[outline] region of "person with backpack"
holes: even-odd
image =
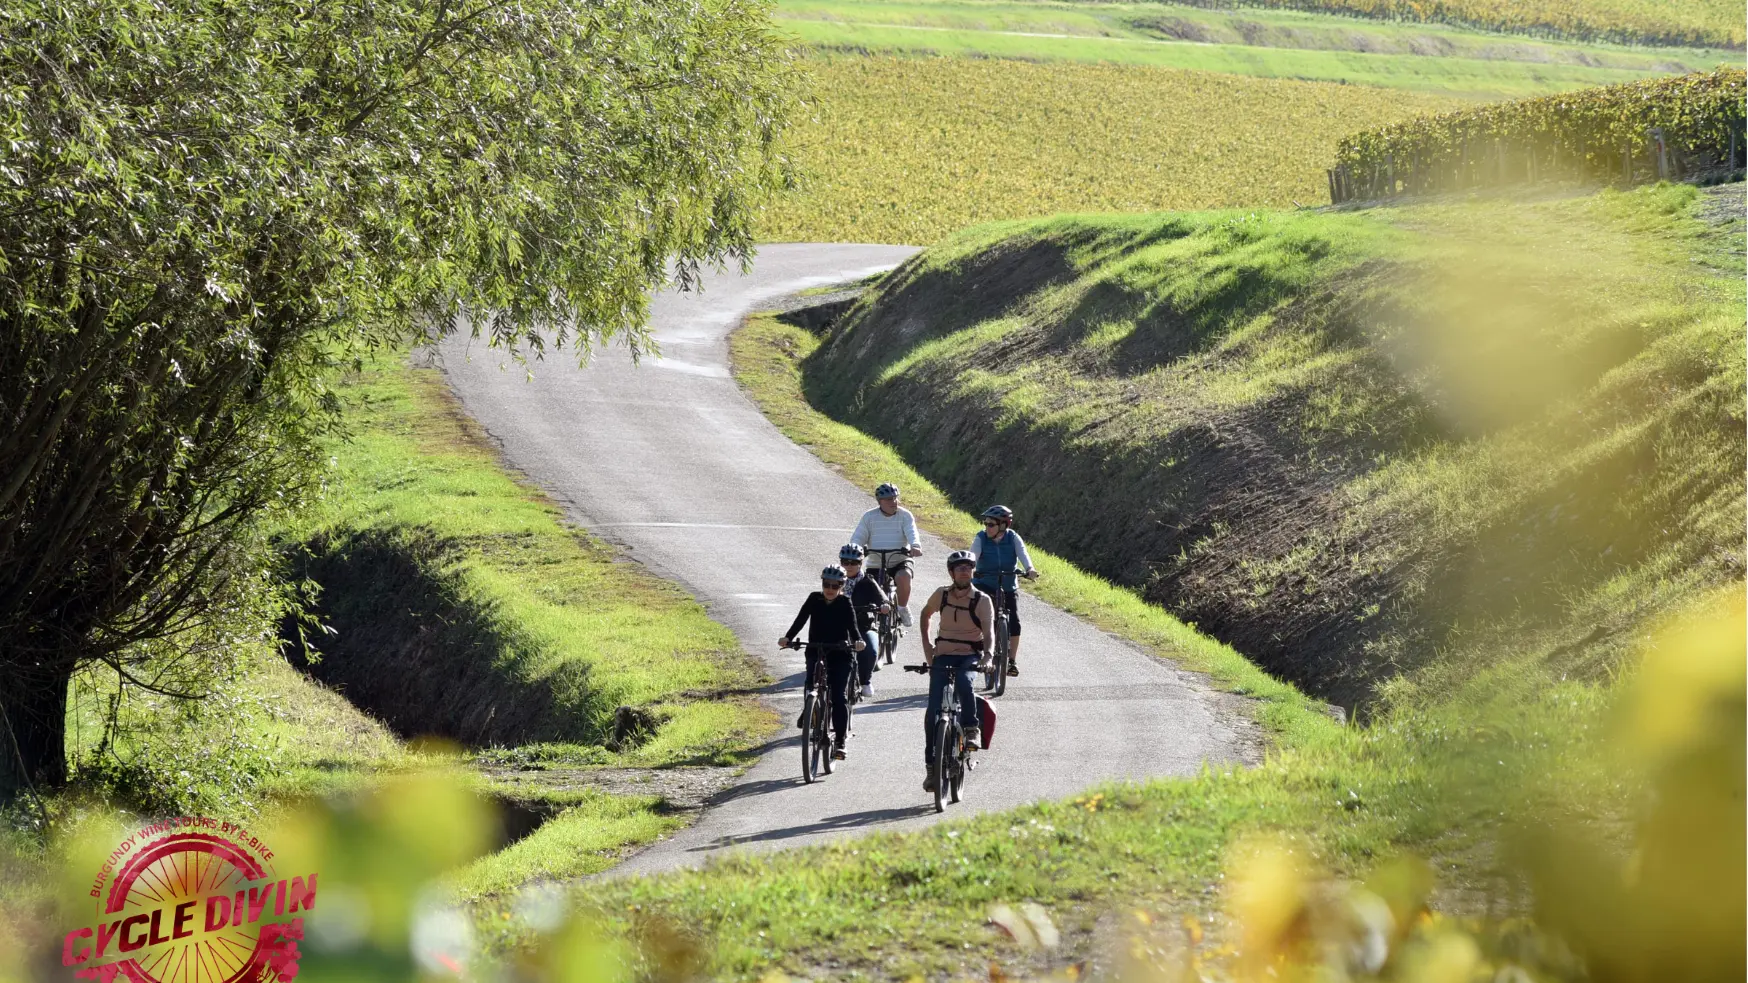
[[[1007,611],[1009,640],[1007,675],[1018,676],[1017,656],[1020,645],[1021,625],[1017,609],[1017,575],[1033,579],[1040,575],[1033,566],[1025,545],[1018,533],[1012,530],[1014,511],[1003,505],[994,505],[982,514],[984,530],[976,535],[969,550],[976,562],[973,582],[979,589],[1002,599]],[[1015,574],[1023,568],[1024,574]]]
[[[944,701],[945,688],[950,682],[956,686],[963,726],[968,736],[979,732],[978,702],[973,691],[972,672],[993,645],[994,607],[990,597],[971,583],[977,560],[970,551],[959,550],[948,555],[947,568],[953,583],[934,592],[921,612],[920,623],[925,663],[930,666],[929,696],[925,718],[925,791],[933,792],[940,777],[935,769],[934,724]],[[938,614],[941,620],[937,637],[930,638],[930,624]]]

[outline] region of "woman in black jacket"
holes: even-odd
[[[790,648],[805,623],[809,625],[808,643],[806,647],[807,685],[811,686],[816,671],[826,671],[834,735],[833,758],[842,761],[846,756],[845,743],[848,725],[847,687],[854,668],[854,652],[864,648],[864,642],[860,639],[853,605],[843,590],[846,573],[840,566],[825,567],[821,575],[822,590],[810,593],[788,631],[779,641],[779,648]]]

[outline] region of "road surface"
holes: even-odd
[[[904,247],[788,244],[762,247],[753,273],[710,276],[702,293],[663,292],[652,301],[652,325],[664,355],[636,366],[619,350],[608,350],[583,369],[559,356],[537,366],[532,381],[499,353],[457,337],[443,345],[443,368],[468,411],[499,441],[510,464],[529,475],[592,532],[628,547],[647,568],[684,584],[754,652],[763,654],[778,681],[769,697],[791,723],[800,705],[801,658],[774,645],[872,499],[776,431],[731,379],[726,338],[745,313],[761,302],[814,285],[841,282],[894,266],[915,250]],[[965,804],[948,807],[947,817],[1066,796],[1105,780],[1195,774],[1205,762],[1239,761],[1249,726],[1195,679],[1032,597],[1022,596],[1023,672],[998,701],[997,736],[968,780]],[[802,784],[795,730],[780,733],[739,784],[715,798],[694,825],[634,856],[616,870],[634,874],[699,863],[719,850],[780,848],[876,830],[916,828],[938,820],[922,784],[924,680],[892,665],[876,675],[876,698],[859,709],[848,761],[820,783]],[[928,536],[911,607],[918,613],[926,590],[945,583],[944,557],[953,547]],[[905,639],[898,663],[922,661],[914,633]]]

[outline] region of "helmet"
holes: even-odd
[[[821,580],[827,582],[836,582],[841,584],[847,579],[847,575],[844,569],[840,566],[834,564],[824,568],[821,573]]]
[[[866,554],[863,547],[854,543],[850,543],[841,547],[838,555],[840,562],[861,562]]]
[[[945,562],[950,573],[955,566],[966,564],[975,565],[976,561],[976,556],[968,550],[958,550],[949,554]]]
[[[982,518],[1006,521],[1011,521],[1014,514],[1012,510],[1004,505],[994,505],[985,510],[982,514]]]
[[[879,498],[897,497],[900,492],[899,488],[895,485],[888,482],[880,484],[874,491],[874,497]]]

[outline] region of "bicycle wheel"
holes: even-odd
[[[934,808],[937,813],[944,811],[947,792],[946,788],[948,780],[947,764],[952,759],[948,749],[951,731],[946,715],[948,710],[942,709],[943,718],[937,722],[935,746],[936,750],[934,763],[936,778],[934,793]]]
[[[815,698],[817,727],[815,740],[816,752],[816,772],[822,772],[827,775],[832,774],[835,770],[836,763],[832,757],[832,744],[828,730],[830,714],[830,704],[826,689],[822,684],[816,692]]]
[[[1005,693],[1009,655],[1009,645],[1010,639],[1006,615],[997,617],[995,647],[995,654],[993,660],[993,695],[998,697]]]
[[[885,663],[889,665],[893,663],[895,649],[897,644],[898,636],[892,615],[882,615],[881,619],[880,638],[879,640]]]
[[[815,738],[816,734],[814,696],[810,690],[804,698],[801,734],[802,773],[805,783],[812,783],[816,779],[815,764]]]
[[[956,725],[953,729],[953,734],[955,742],[955,752],[950,759],[952,763],[952,774],[949,792],[949,802],[956,804],[961,802],[966,769],[966,757],[962,749],[962,743],[964,738],[962,727]]]

